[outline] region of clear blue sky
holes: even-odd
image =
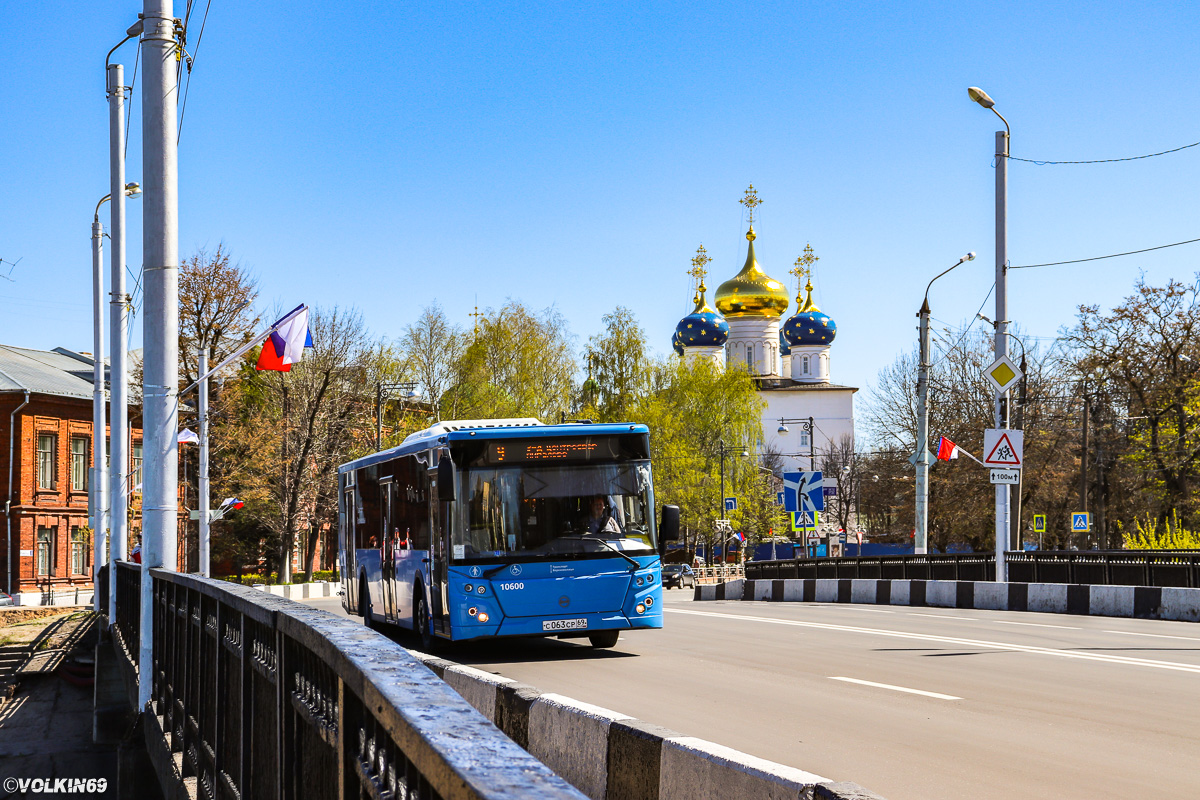
[[[710,287],[735,274],[745,257],[740,194],[752,181],[764,200],[756,249],[767,273],[791,283],[786,271],[808,241],[816,249],[818,304],[839,323],[832,364],[834,381],[862,386],[915,339],[915,315],[926,281],[969,249],[980,258],[939,282],[931,299],[935,318],[958,323],[974,314],[993,279],[993,115],[967,101],[966,86],[984,86],[1013,125],[1013,156],[1084,160],[1148,153],[1200,140],[1198,8],[1192,3],[678,3],[594,4],[213,2],[192,77],[180,150],[181,254],[223,243],[260,279],[264,307],[302,302],[360,307],[373,331],[392,338],[434,298],[464,327],[474,304],[497,307],[510,297],[563,311],[582,344],[617,303],[633,309],[662,353],[678,320],[691,306],[686,270],[699,243],[714,257]],[[0,132],[6,187],[0,198],[0,259],[21,260],[11,282],[0,280],[0,342],[30,347],[91,349],[89,217],[107,187],[107,123],[102,61],[141,8],[135,1],[86,4],[11,3],[0,20],[7,111]],[[1017,264],[1093,256],[1200,236],[1200,147],[1151,160],[1092,166],[1011,165],[1010,260]],[[1143,270],[1151,281],[1193,277],[1200,244],[1143,256],[1011,274],[1010,317],[1034,336],[1053,336],[1082,303],[1114,304]],[[134,106],[128,178],[140,179],[140,97]],[[139,205],[131,203],[130,266],[140,266]],[[128,44],[116,57],[131,73],[136,49]]]

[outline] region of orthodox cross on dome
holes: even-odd
[[[815,254],[810,244],[806,244],[803,254],[796,259],[795,266],[788,272],[797,278],[797,305],[801,303],[800,294],[804,287],[803,285],[806,281],[811,291],[811,279],[813,268],[819,259]]]
[[[761,205],[763,201],[759,198],[752,184],[750,184],[743,197],[738,202],[746,207],[748,211],[748,221],[750,228],[753,225],[755,210],[757,206]]]
[[[702,244],[698,248],[695,255],[692,260],[692,268],[687,272],[695,281],[694,289],[697,294],[705,289],[704,280],[707,274],[707,264],[711,262],[712,258],[708,256],[706,250]]]
[[[468,315],[474,318],[474,336],[477,340],[479,329],[479,321],[484,315],[484,313],[479,311],[478,306],[475,305],[474,313]]]

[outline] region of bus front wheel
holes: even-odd
[[[601,649],[612,648],[617,644],[620,632],[617,630],[610,630],[591,634],[587,637],[594,648]]]

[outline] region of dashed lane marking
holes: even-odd
[[[1062,629],[1071,630],[1083,630],[1080,627],[1060,625],[1012,621],[998,620],[992,620],[997,624],[1016,625],[1020,626],[1037,627]]]
[[[910,688],[841,676],[829,676],[831,680],[839,681],[895,691],[951,701],[964,699],[963,698],[946,694]]]
[[[980,621],[979,619],[970,617],[949,615],[921,613],[910,612],[906,615],[920,617],[930,617],[950,619],[972,621]]]

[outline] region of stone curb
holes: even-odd
[[[1010,583],[961,581],[862,579],[787,579],[745,580],[740,579],[722,584],[695,586],[694,601],[728,599],[799,602],[853,603],[1017,611],[1157,619],[1200,623],[1200,588],[1145,587],[1078,584]]]
[[[504,677],[414,651],[412,655],[424,663],[513,740],[593,800],[713,800],[744,797],[798,800],[879,800],[883,798],[852,783],[835,782],[808,772],[761,759],[717,744],[681,734],[607,709],[555,694],[546,693]],[[719,586],[696,586],[697,594],[702,589],[716,590]],[[738,600],[743,590],[740,579],[736,588]]]
[[[332,582],[318,581],[309,583],[295,584],[254,584],[251,588],[288,599],[297,600],[315,597],[328,597],[335,596],[342,584]]]

